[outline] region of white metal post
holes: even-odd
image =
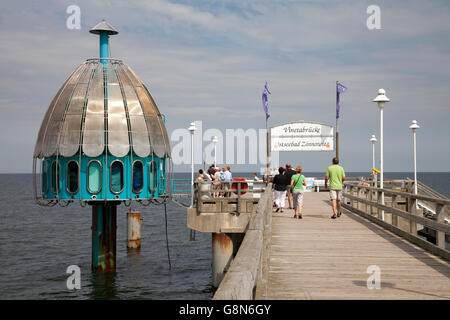
[[[192,131],[191,136],[191,207],[193,207],[194,188],[194,150],[193,146],[194,142],[194,135]]]
[[[383,162],[384,158],[383,149],[383,113],[384,105],[385,103],[390,101],[385,94],[385,90],[383,89],[379,89],[378,92],[378,96],[372,101],[377,103],[380,110],[380,188],[383,189],[384,175],[384,166]],[[382,190],[381,195],[381,202],[383,206],[385,204],[384,199],[384,193]],[[384,222],[384,211],[382,211],[382,219]]]
[[[373,157],[372,162],[372,168],[375,168],[375,142],[372,142],[372,159]]]
[[[416,151],[416,130],[413,130],[413,139],[414,157],[414,182],[415,180],[414,187],[414,192],[417,196],[417,168]]]
[[[375,156],[375,144],[377,141],[377,140],[375,136],[376,135],[372,135],[371,139],[370,140],[372,143],[372,168],[375,168],[376,157]],[[377,174],[374,172],[373,171],[375,185],[373,186],[378,187],[377,180]]]
[[[383,150],[383,110],[384,106],[380,102],[379,106],[380,112],[380,188],[383,189],[384,185],[384,172],[383,155],[384,157]],[[385,204],[384,199],[384,192],[382,191],[381,196],[381,200],[383,206]],[[384,222],[384,209],[382,212],[382,219]]]
[[[192,122],[188,130],[190,131],[191,135],[191,208],[193,207],[194,191],[194,133],[196,129],[195,124],[196,123]]]
[[[416,120],[413,120],[412,123],[409,128],[412,129],[413,133],[413,143],[414,163],[414,193],[417,194],[417,166],[416,139],[416,130],[421,127],[418,125]]]
[[[216,167],[216,159],[217,161],[216,152],[216,147],[218,140],[217,136],[214,136],[212,142],[213,140],[214,146],[214,167]]]

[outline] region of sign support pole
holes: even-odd
[[[336,113],[336,124],[335,128],[336,132],[335,134],[336,138],[335,137],[336,143],[335,141],[336,147],[336,157],[339,157],[339,141],[338,124],[338,118]],[[338,85],[339,81],[336,81],[336,106],[338,102]]]
[[[269,138],[268,125],[267,116],[266,118],[266,146],[267,162],[267,174],[269,174]]]

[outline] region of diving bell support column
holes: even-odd
[[[100,58],[109,58],[109,36],[107,32],[105,31],[100,31],[100,38],[99,36],[100,42]],[[105,60],[101,60],[102,63],[106,63],[106,61]]]
[[[216,289],[219,286],[225,275],[230,266],[233,259],[236,254],[245,234],[246,233],[212,233],[212,279],[213,285]]]
[[[117,220],[117,204],[113,203],[92,204],[92,270],[107,271],[115,271],[116,267],[116,242]]]
[[[91,203],[92,209],[92,270],[107,271],[116,271],[116,242],[117,220],[117,206],[119,203],[115,201],[106,201],[108,202]],[[103,64],[104,72],[106,71],[109,56],[109,35],[114,35],[119,33],[103,20],[103,21],[90,30],[91,33],[99,35],[99,50],[100,62]],[[107,100],[107,93],[105,90],[105,100]]]

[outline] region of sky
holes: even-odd
[[[98,38],[87,31],[104,18],[120,32],[110,39],[111,57],[121,59],[132,68],[147,86],[162,113],[166,114],[169,137],[179,128],[187,128],[192,121],[202,121],[203,131],[213,128],[225,133],[226,129],[265,129],[265,116],[260,98],[266,81],[269,88],[269,127],[299,120],[335,125],[335,84],[338,80],[349,89],[341,95],[339,126],[341,163],[347,171],[369,171],[372,166],[372,146],[369,140],[373,133],[379,138],[379,110],[373,101],[379,88],[384,88],[390,100],[384,111],[384,171],[413,171],[413,139],[409,124],[416,119],[421,127],[417,132],[418,171],[449,172],[450,154],[450,2],[444,0],[418,1],[345,0],[335,1],[214,0],[178,1],[159,0],[131,1],[2,1],[0,13],[0,173],[31,173],[33,151],[38,131],[48,106],[65,79],[86,59],[98,57]],[[321,172],[330,164],[333,152],[284,152],[279,155],[280,163],[302,164],[304,171]],[[71,4],[80,7],[81,29],[68,29],[66,22],[70,15],[66,10]],[[367,7],[377,5],[380,9],[381,29],[369,29]],[[257,171],[262,165],[235,165],[232,171]],[[175,165],[175,171],[189,171],[189,165]],[[179,141],[172,141],[173,148]],[[211,144],[206,140],[203,147]]]

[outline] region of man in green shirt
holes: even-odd
[[[345,173],[343,167],[340,166],[338,157],[334,157],[332,161],[332,165],[328,167],[326,174],[325,183],[325,188],[327,188],[328,179],[330,182],[330,198],[332,202],[333,216],[330,218],[334,219],[341,216],[341,211],[342,189],[342,185],[345,180]]]

